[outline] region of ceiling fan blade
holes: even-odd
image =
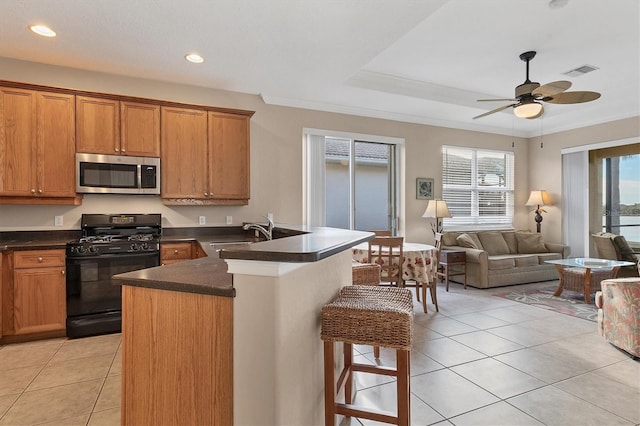
[[[474,117],[472,118],[475,119],[480,118],[494,113],[499,112],[515,105],[517,104],[508,104],[508,105],[500,107],[490,111]]]
[[[546,101],[546,102],[554,104],[571,104],[589,102],[598,99],[601,95],[600,93],[588,91],[576,91],[572,92],[566,92],[557,94],[551,96],[551,99]]]
[[[494,99],[478,99],[477,101],[481,102],[500,101],[504,102],[505,101],[517,101],[517,99],[511,98],[504,98],[498,99],[500,98],[496,98]]]
[[[543,96],[541,97],[551,96],[563,92],[571,87],[572,83],[568,81],[554,81],[540,86],[530,93],[534,96]]]

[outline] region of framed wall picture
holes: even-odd
[[[432,178],[416,178],[416,199],[423,199],[427,200],[435,198],[434,197],[433,191],[434,181]]]

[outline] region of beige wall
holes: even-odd
[[[53,229],[54,215],[64,215],[64,229],[78,229],[81,213],[120,213],[153,212],[163,214],[163,226],[197,226],[198,216],[205,215],[209,226],[224,225],[226,215],[233,215],[234,224],[257,220],[270,211],[278,223],[301,223],[302,216],[302,128],[312,128],[401,138],[405,139],[402,187],[405,203],[401,218],[401,228],[409,241],[432,242],[432,237],[428,221],[422,217],[427,201],[415,199],[415,180],[418,176],[435,178],[435,197],[441,197],[441,164],[440,149],[443,144],[515,151],[516,162],[516,209],[514,226],[518,229],[534,229],[532,215],[524,205],[530,190],[540,186],[551,191],[556,201],[560,196],[560,148],[570,146],[638,135],[637,119],[635,129],[630,120],[623,125],[604,126],[603,130],[574,131],[545,136],[545,148],[539,151],[537,142],[508,136],[308,110],[267,105],[257,96],[190,86],[79,70],[0,58],[0,80],[6,80],[174,101],[257,111],[251,120],[251,199],[247,207],[207,207],[163,206],[158,197],[148,196],[86,195],[81,206],[26,206],[0,205],[0,230]],[[549,241],[560,241],[560,206],[556,205],[545,217],[543,228]]]
[[[528,156],[529,160],[529,182],[531,189],[545,189],[551,195],[554,205],[546,208],[547,213],[543,213],[542,232],[545,239],[552,241],[560,241],[562,237],[561,214],[562,210],[561,195],[562,190],[561,157],[561,149],[579,147],[631,138],[637,138],[640,143],[640,117],[632,117],[606,123],[563,132],[545,135],[542,139],[538,137],[530,139]],[[533,224],[533,211],[528,219],[528,223]],[[534,224],[528,227],[533,228]]]

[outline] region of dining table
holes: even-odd
[[[419,287],[427,288],[424,284],[433,283],[432,300],[436,303],[435,285],[437,264],[437,250],[435,246],[421,243],[403,242],[403,252],[402,275],[403,281],[414,281],[416,284],[416,294],[419,299]],[[369,247],[368,243],[362,243],[352,247],[352,257],[354,261],[361,263],[371,263],[369,257]],[[426,303],[426,291],[423,291],[423,295],[422,300],[424,312],[427,312]]]

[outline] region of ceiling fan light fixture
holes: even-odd
[[[514,107],[514,113],[517,117],[522,118],[536,118],[542,111],[543,107],[540,103],[533,101],[526,103],[522,103]]]
[[[31,31],[41,36],[48,37],[54,37],[58,34],[49,27],[45,25],[31,25],[29,28]]]

